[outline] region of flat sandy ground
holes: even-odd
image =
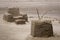
[[[41,40],[39,39],[43,40],[47,39],[45,40],[52,40],[50,39],[55,40],[59,40],[60,38],[60,37],[57,37],[55,38],[57,39],[53,38],[47,38],[49,39],[43,38],[44,39],[38,38],[33,38],[32,36],[32,39],[30,35],[29,37],[31,30],[31,23],[30,20],[32,19],[29,19],[29,22],[25,23],[27,24],[19,25],[15,24],[15,22],[12,23],[4,21],[3,18],[3,13],[5,12],[0,12],[0,40]],[[60,24],[56,22],[54,22],[53,25],[53,30],[55,35],[57,36],[58,35],[59,36],[60,34]]]

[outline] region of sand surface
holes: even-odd
[[[30,35],[31,29],[31,20],[34,18],[29,18],[29,22],[27,22],[27,23],[22,25],[18,25],[13,22],[14,23],[7,22],[3,20],[3,13],[5,12],[0,12],[1,13],[0,16],[0,40],[27,40],[28,37],[28,40],[30,40],[31,39],[32,40],[41,40],[39,39],[43,40],[47,39],[46,40],[50,39],[49,40],[52,38],[45,39],[47,38],[40,39],[42,38],[33,38],[32,36],[32,39],[31,38],[29,35]],[[60,23],[59,25],[58,21],[51,22],[53,23],[53,29],[55,36],[59,36],[60,34]],[[54,38],[51,39],[53,40],[59,40],[60,38],[60,37],[56,37],[56,39]],[[36,19],[35,17],[34,19]]]

